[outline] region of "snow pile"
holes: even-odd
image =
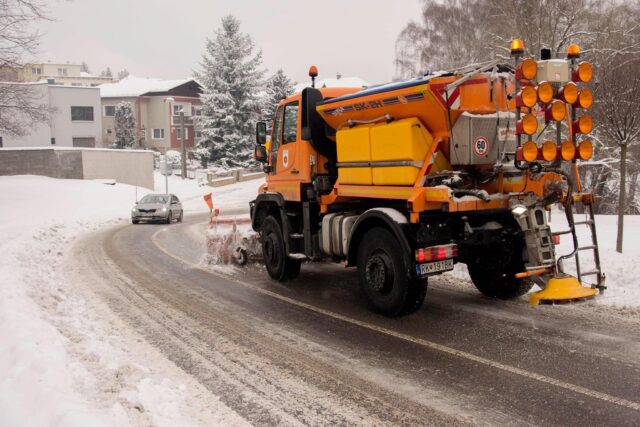
[[[191,407],[203,392],[173,364],[129,332],[95,295],[79,283],[81,277],[69,252],[72,243],[82,234],[129,221],[129,213],[136,196],[136,188],[126,185],[105,185],[96,181],[62,180],[32,176],[0,176],[0,249],[4,255],[0,259],[0,283],[4,284],[0,304],[0,425],[129,425],[195,425],[204,421],[236,424],[242,421],[222,403],[203,409]],[[205,191],[194,181],[186,181],[178,194],[194,195]],[[220,189],[218,197],[225,201],[224,189]],[[138,190],[138,198],[148,191]]]

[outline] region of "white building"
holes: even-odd
[[[52,112],[50,121],[37,124],[27,135],[20,137],[12,137],[0,134],[0,147],[41,147],[46,146],[69,147],[103,147],[101,135],[102,129],[100,91],[99,87],[88,87],[51,85],[46,82],[38,82],[36,83],[2,83],[9,84],[29,85],[39,94],[37,102],[49,106]]]

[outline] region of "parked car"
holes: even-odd
[[[142,221],[171,223],[174,219],[181,223],[183,218],[183,209],[178,197],[172,194],[148,194],[141,199],[132,209],[131,214],[131,219],[133,224],[137,224]]]

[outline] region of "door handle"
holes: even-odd
[[[299,170],[295,169],[292,169],[291,173],[294,174],[299,174]]]

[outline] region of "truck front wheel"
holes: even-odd
[[[299,274],[302,261],[289,258],[286,253],[284,240],[280,225],[276,219],[272,216],[268,216],[263,221],[260,234],[264,261],[268,272],[271,278],[278,281],[285,281],[295,279]]]
[[[384,228],[371,228],[363,237],[358,249],[357,263],[361,287],[375,310],[385,315],[392,317],[408,314],[417,310],[422,306],[426,293],[426,279],[417,280],[409,277],[400,245],[393,234]]]

